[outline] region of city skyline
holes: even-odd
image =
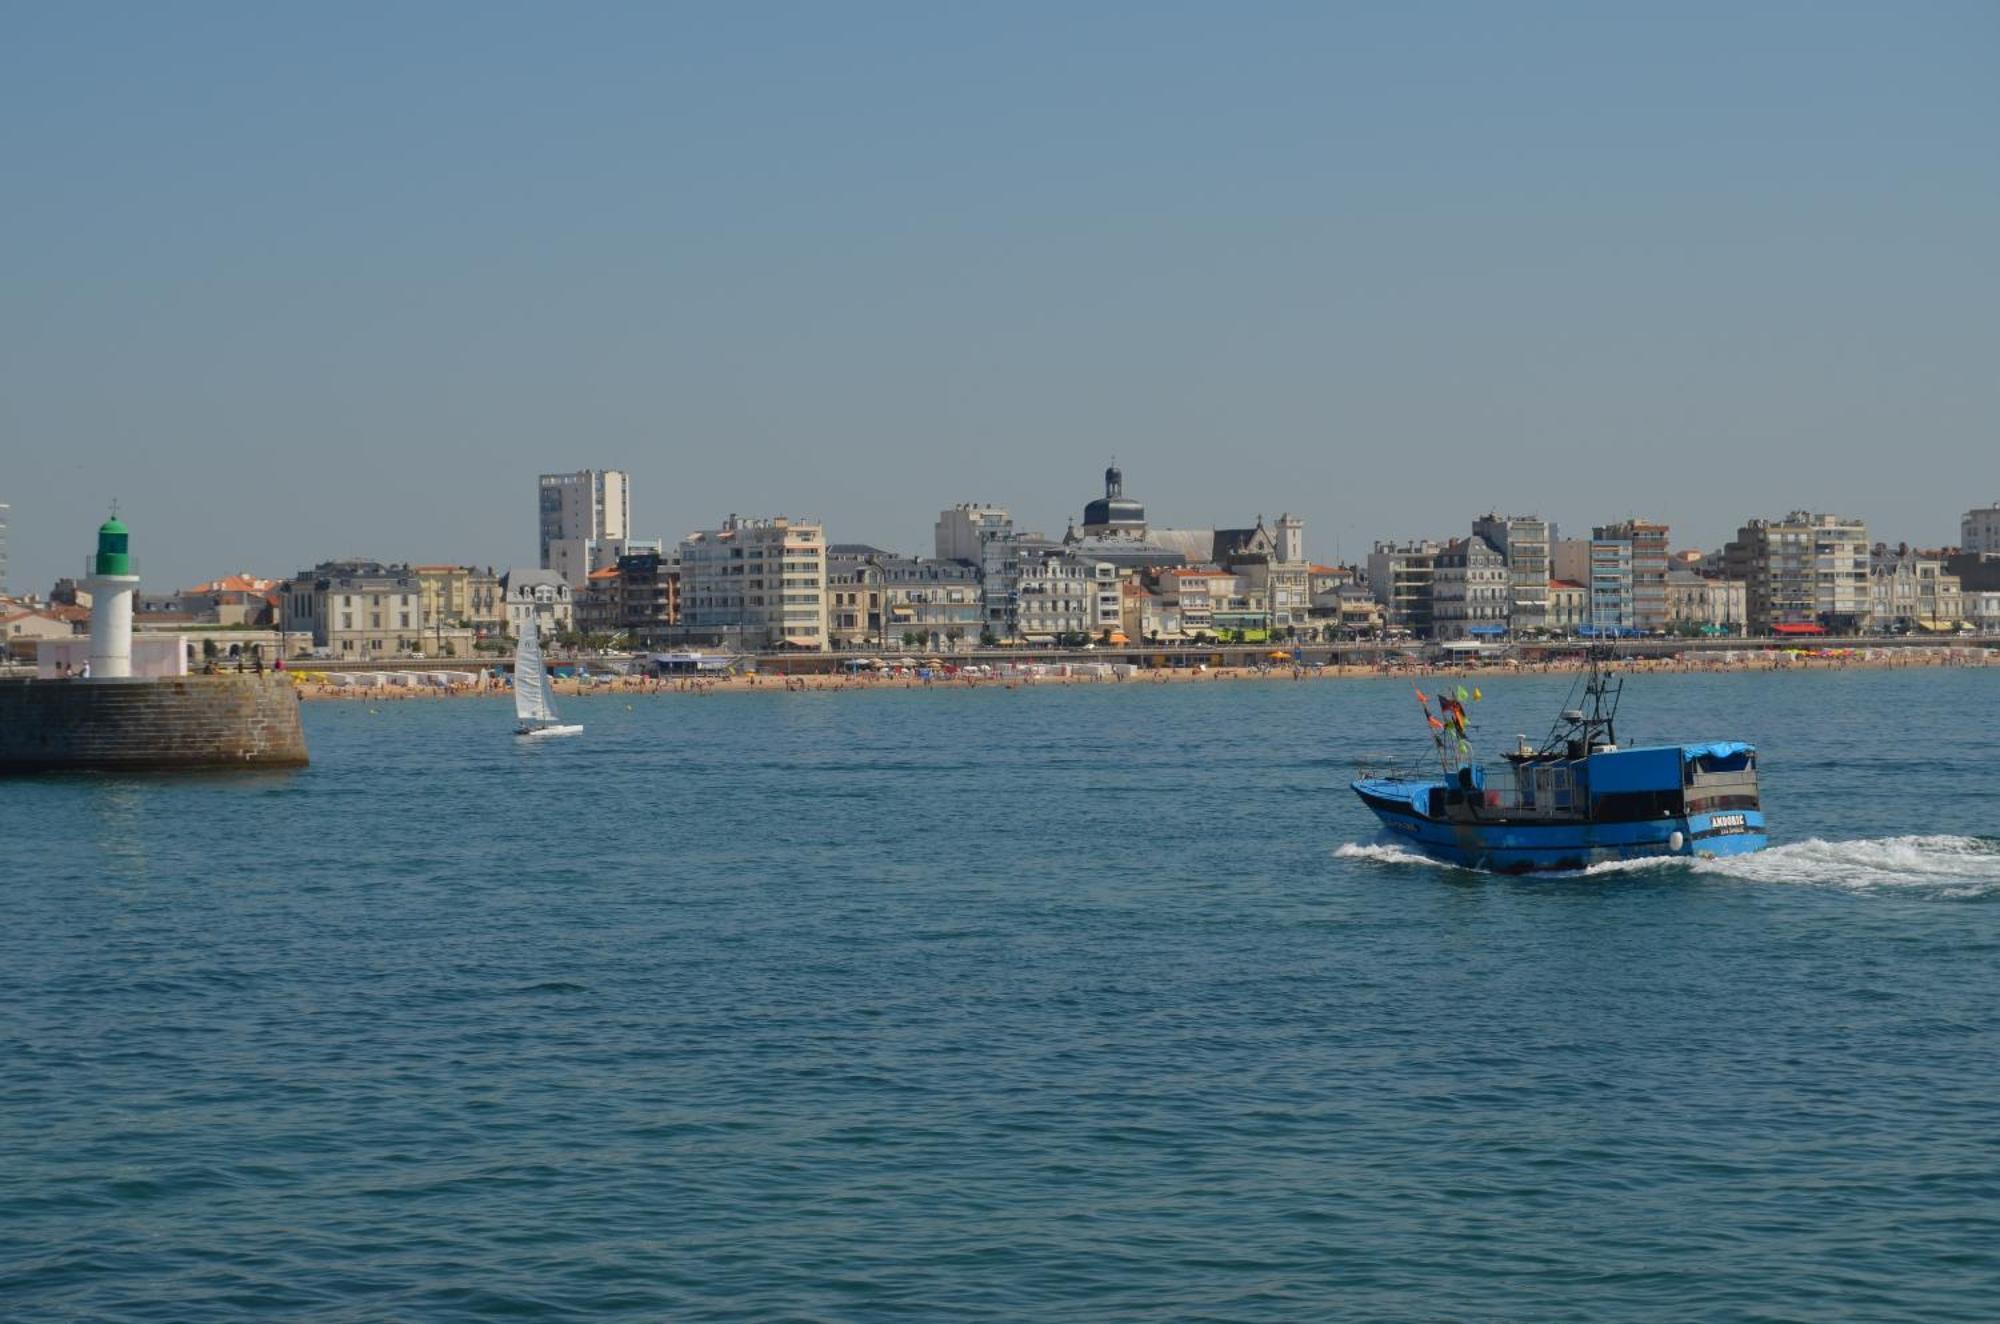
[[[1822,509],[1864,520],[1870,528],[1872,542],[1929,549],[1957,546],[1962,518],[1974,507],[1961,502],[1944,524],[1949,533],[1934,538],[1912,537],[1883,528],[1865,507],[1819,507],[1795,501],[1726,517],[1710,511],[1705,519],[1683,519],[1675,512],[1641,510],[1641,514],[1595,515],[1573,521],[1549,516],[1546,511],[1472,506],[1442,512],[1429,527],[1359,533],[1352,541],[1321,532],[1311,518],[1300,515],[1307,502],[1281,509],[1304,519],[1309,559],[1328,564],[1364,565],[1375,543],[1463,537],[1466,522],[1486,514],[1531,516],[1545,520],[1563,540],[1589,539],[1595,526],[1653,518],[1669,526],[1673,549],[1719,553],[1748,520],[1780,518],[1793,510]],[[462,548],[431,548],[435,555],[405,548],[410,539],[389,538],[395,547],[311,548],[288,560],[252,553],[244,564],[194,565],[175,541],[202,523],[156,525],[143,512],[155,510],[149,501],[119,500],[121,514],[147,527],[147,579],[160,588],[190,586],[212,576],[243,572],[279,578],[323,561],[360,559],[414,565],[430,563],[532,569],[541,563],[536,541],[540,514],[522,497],[516,521],[496,517],[489,522],[512,532],[487,539],[489,546],[511,539],[519,548],[516,556],[471,554]],[[634,475],[628,496],[639,512],[632,516],[630,537],[643,542],[658,539],[670,550],[687,536],[714,525],[730,509],[746,516],[782,516],[823,524],[832,543],[868,543],[900,555],[929,556],[936,512],[960,501],[936,504],[900,522],[913,527],[906,538],[892,539],[877,531],[840,527],[808,510],[782,510],[746,501],[720,503],[683,530],[656,529],[645,516],[645,485]],[[1276,523],[1281,507],[1268,500],[1245,512],[1162,511],[1142,483],[1127,483],[1158,527]],[[1073,502],[1067,512],[1048,521],[1022,517],[1023,509],[1052,508],[1050,501],[1016,503],[986,495],[963,500],[1008,509],[1016,527],[1060,539],[1071,524],[1081,527],[1085,502],[1103,493],[1098,489]],[[58,579],[75,576],[74,557],[59,549],[52,558],[51,573],[38,581],[25,578],[18,535],[11,542],[13,593],[43,593]],[[1717,524],[1727,525],[1712,541],[1683,534],[1684,524]],[[81,514],[84,542],[109,506]],[[188,574],[173,573],[185,561],[191,568]]]
[[[359,554],[533,564],[520,474],[597,464],[633,474],[635,534],[672,540],[732,509],[790,513],[916,551],[938,506],[989,500],[1056,534],[1113,453],[1163,520],[1247,522],[1279,500],[1310,524],[1315,556],[1352,560],[1372,542],[1456,527],[1462,510],[1535,511],[1565,527],[1659,517],[1689,545],[1717,547],[1743,519],[1803,507],[1859,514],[1892,541],[1947,542],[1964,508],[2000,496],[1995,266],[2000,20],[1991,9],[1456,7],[1444,12],[937,10],[917,5],[770,11],[273,11],[199,4],[167,10],[19,10],[0,58],[0,107],[16,130],[0,155],[16,184],[0,334],[0,500],[12,503],[13,583],[38,588],[79,562],[77,540],[115,499],[154,532],[152,566],[175,581]]]

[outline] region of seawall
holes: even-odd
[[[302,766],[308,762],[296,692],[285,675],[188,677],[139,681],[0,680],[0,773],[64,770],[158,770]]]

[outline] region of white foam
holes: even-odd
[[[1946,899],[1968,899],[2000,894],[2000,839],[1949,835],[1912,835],[1835,842],[1817,838],[1770,847],[1757,853],[1708,859],[1668,855],[1599,863],[1580,870],[1537,873],[1529,878],[1573,878],[1675,870],[1754,883],[1829,886],[1860,892],[1902,889]],[[1365,860],[1380,864],[1427,866],[1436,869],[1463,870],[1392,842],[1343,843],[1334,850],[1335,858]]]
[[[1831,886],[1858,891],[1916,889],[1955,899],[2000,894],[2000,840],[1954,835],[1912,835],[1836,842],[1818,838],[1775,846],[1756,853],[1693,862],[1697,872],[1756,882]]]
[[[1414,865],[1449,868],[1453,867],[1431,857],[1412,851],[1393,843],[1350,843],[1342,843],[1334,852],[1335,858],[1352,859],[1362,859],[1385,864]]]

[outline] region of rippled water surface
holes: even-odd
[[[257,777],[70,778],[0,783],[0,1315],[16,1320],[951,1319],[1990,1320],[2000,1315],[2000,872],[1990,672],[1641,678],[1627,692],[1625,739],[1747,737],[1761,746],[1775,849],[1748,859],[1523,881],[1434,868],[1382,844],[1344,785],[1355,758],[1422,734],[1407,682],[1370,681],[570,700],[584,736],[523,748],[496,701],[309,706],[310,770]],[[1489,681],[1476,713],[1489,746],[1546,727],[1564,681]]]

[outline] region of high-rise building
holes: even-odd
[[[1594,529],[1594,541],[1630,543],[1630,603],[1626,627],[1644,633],[1663,631],[1668,625],[1667,581],[1669,558],[1667,524],[1642,520],[1629,520]]]
[[[2000,502],[1987,507],[1969,510],[1962,520],[1960,546],[1962,552],[2000,554]],[[0,581],[4,581],[4,548],[0,548]],[[0,520],[4,519],[5,506],[0,506]]]
[[[586,587],[590,571],[615,565],[630,536],[630,481],[627,473],[615,470],[586,470],[573,473],[542,474],[537,482],[540,537],[540,567],[556,573],[575,589]]]
[[[1506,559],[1510,582],[1508,624],[1516,635],[1549,628],[1552,542],[1553,531],[1548,521],[1536,516],[1501,516],[1491,513],[1473,522],[1472,533],[1498,549]]]
[[[7,542],[8,521],[10,506],[6,503],[0,503],[0,592],[6,592],[8,581]]]
[[[1782,626],[1818,626],[1838,634],[1865,631],[1871,618],[1870,543],[1864,521],[1797,510],[1781,520],[1752,519],[1724,551],[1726,577],[1746,583],[1746,612],[1750,633],[1767,634]]]
[[[982,634],[1003,641],[1016,633],[1021,544],[1009,512],[999,506],[963,503],[941,512],[934,530],[934,548],[937,559],[962,561],[977,567],[983,611]]]
[[[1627,634],[1637,629],[1634,602],[1633,545],[1629,539],[1594,537],[1589,541],[1584,624],[1578,632],[1598,636]]]

